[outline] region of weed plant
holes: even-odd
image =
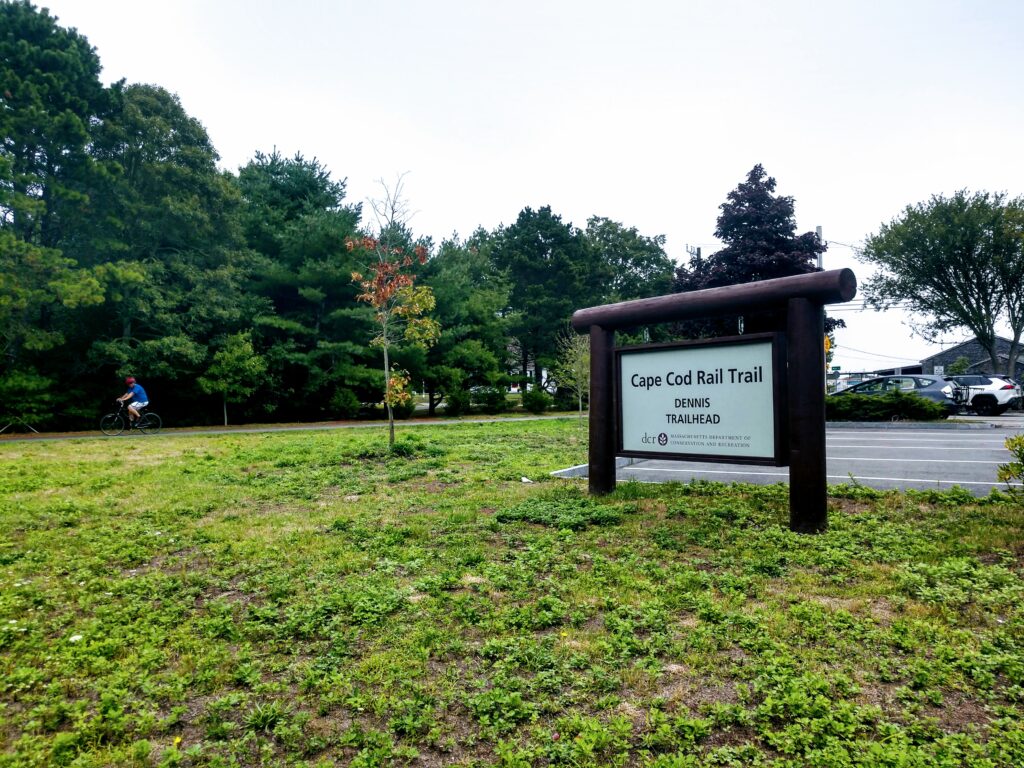
[[[828,533],[802,537],[786,530],[787,488],[712,484],[624,485],[607,498],[589,498],[581,481],[553,480],[547,472],[584,461],[586,434],[571,420],[411,427],[389,453],[384,433],[370,430],[0,444],[0,766],[658,766],[963,766],[1007,768],[1024,764],[1023,505],[1006,493],[979,500],[961,491],[899,494],[851,486],[833,488]]]

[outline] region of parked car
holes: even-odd
[[[962,374],[949,377],[958,384],[967,389],[965,400],[966,404],[979,415],[1000,415],[1010,408],[1020,407],[1021,399],[1021,387],[1014,381],[1005,377],[974,374]]]
[[[920,396],[943,404],[950,413],[955,413],[959,406],[959,386],[945,377],[929,375],[915,374],[911,375],[883,376],[855,385],[834,393],[829,397],[840,397],[851,394],[866,395],[882,395],[897,391]]]

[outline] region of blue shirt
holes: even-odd
[[[135,382],[128,390],[133,396],[129,402],[148,402],[148,397],[142,386]]]

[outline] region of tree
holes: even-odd
[[[603,302],[615,302],[661,295],[670,292],[673,273],[673,263],[664,250],[666,239],[663,234],[651,237],[640,234],[635,227],[627,228],[622,224],[603,217],[593,216],[588,221],[584,236],[586,242],[599,263],[606,265],[610,280],[604,288]]]
[[[506,372],[505,365],[507,354],[507,321],[501,314],[507,306],[510,287],[505,276],[494,268],[489,257],[490,239],[486,232],[477,231],[464,243],[456,235],[442,242],[437,252],[424,267],[421,280],[433,290],[436,300],[435,316],[441,327],[440,337],[427,353],[426,365],[420,374],[427,388],[429,413],[433,415],[436,404],[454,392],[468,387],[497,385]]]
[[[380,181],[385,196],[370,201],[377,223],[376,235],[346,241],[348,250],[358,251],[371,259],[364,276],[361,272],[352,272],[352,281],[363,289],[357,298],[374,308],[377,331],[370,344],[383,349],[384,403],[387,411],[389,427],[388,447],[392,449],[395,439],[394,408],[411,400],[408,375],[392,368],[390,357],[392,348],[402,340],[418,347],[428,347],[438,339],[440,330],[437,321],[427,315],[435,306],[436,302],[430,287],[414,285],[415,277],[410,269],[417,260],[421,264],[426,263],[427,251],[425,244],[417,244],[410,249],[411,235],[407,227],[408,209],[402,194],[403,177],[399,176],[393,188]]]
[[[901,304],[923,317],[912,325],[921,336],[930,340],[953,329],[965,328],[972,332],[989,355],[994,373],[1002,370],[997,350],[996,325],[1001,318],[1008,320],[1013,335],[1007,372],[1013,376],[1024,322],[1024,201],[1007,202],[1005,194],[972,193],[962,190],[949,197],[937,196],[906,208],[900,217],[880,227],[879,232],[868,237],[860,259],[879,268],[879,272],[865,283],[863,290],[867,302],[879,310]]]
[[[95,168],[89,153],[90,127],[105,111],[109,96],[99,79],[100,63],[97,55],[86,39],[74,30],[61,29],[46,9],[39,10],[28,1],[0,3],[0,137],[0,158],[6,160],[0,180],[0,211],[5,226],[10,227],[19,239],[46,247],[58,247],[66,230],[65,219],[73,220],[70,212],[88,202],[85,186]]]
[[[329,171],[315,158],[308,160],[300,153],[291,158],[285,158],[275,149],[269,154],[257,151],[253,159],[239,171],[238,183],[248,204],[242,216],[249,246],[272,257],[281,252],[281,233],[290,225],[308,215],[324,212],[345,211],[348,217],[358,223],[361,205],[341,206],[346,193],[346,181],[333,181]]]
[[[946,367],[945,373],[948,375],[956,375],[965,374],[970,369],[971,361],[966,356],[962,355],[953,360],[955,361]]]
[[[0,186],[0,376],[17,368],[27,369],[66,340],[59,314],[103,301],[98,282],[60,250],[80,208],[88,201],[87,185],[96,169],[88,153],[90,124],[103,114],[108,100],[99,79],[100,61],[86,39],[73,30],[61,29],[45,9],[40,11],[28,2],[0,3]]]
[[[288,159],[277,152],[261,153],[239,171],[238,184],[243,200],[242,221],[246,242],[255,255],[248,291],[263,302],[253,319],[253,342],[268,361],[268,385],[258,395],[279,418],[302,419],[356,415],[361,403],[376,397],[376,362],[364,341],[373,316],[355,300],[360,289],[351,282],[351,273],[360,267],[357,255],[344,244],[357,236],[362,206],[345,204],[346,183],[333,180],[330,173],[316,158],[306,159],[300,152]]]
[[[89,353],[66,361],[67,370],[144,371],[151,384],[163,384],[162,411],[191,412],[199,390],[196,382],[219,338],[247,329],[259,301],[244,289],[251,263],[238,221],[242,200],[233,179],[217,169],[218,155],[201,123],[185,111],[179,98],[160,86],[135,84],[122,87],[112,98],[108,116],[93,128],[92,155],[105,173],[95,182],[85,216],[65,242],[65,252],[90,271],[102,285],[106,301],[102,306],[74,318],[75,347],[86,347]]]
[[[201,389],[208,394],[220,394],[222,398],[224,425],[228,426],[228,402],[242,402],[252,394],[261,384],[267,369],[266,360],[254,351],[250,333],[232,334],[226,338],[222,347],[215,353],[205,374],[199,378],[198,382]]]
[[[1007,374],[1012,377],[1016,377],[1017,361],[1021,351],[1020,339],[1024,328],[1024,197],[1019,197],[1006,204],[1004,223],[1012,242],[1009,247],[1001,251],[996,260],[997,271],[1004,296],[1005,317],[1013,335],[1008,353]]]
[[[776,195],[776,179],[767,176],[759,163],[748,174],[745,182],[729,193],[717,221],[715,236],[726,245],[707,258],[697,254],[688,265],[677,268],[673,285],[675,291],[684,292],[816,272],[816,260],[828,247],[812,232],[796,234],[794,198]],[[682,324],[682,329],[689,335],[726,335],[737,333],[737,317]],[[779,320],[771,312],[746,317],[745,332],[774,329]],[[846,325],[843,321],[828,319],[826,323],[826,331]]]
[[[525,380],[532,363],[540,379],[541,370],[552,366],[557,356],[556,337],[576,309],[600,303],[611,280],[611,267],[597,257],[587,245],[582,232],[544,206],[536,211],[528,207],[522,210],[514,224],[499,228],[493,236],[490,253],[495,269],[507,275],[511,288],[509,305],[505,313],[518,353],[521,373]]]
[[[554,370],[555,378],[559,385],[571,391],[578,398],[579,418],[582,421],[584,395],[589,395],[590,381],[590,338],[588,334],[579,334],[567,327],[558,337],[558,357]]]

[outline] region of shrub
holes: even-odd
[[[539,388],[533,388],[522,393],[522,402],[524,409],[531,413],[538,414],[542,413],[552,405],[553,399],[548,393]]]
[[[554,404],[557,410],[564,411],[577,411],[579,408],[579,401],[577,395],[572,391],[566,388],[558,387],[554,396]],[[583,403],[584,408],[587,408],[589,399],[588,394],[584,392]]]
[[[464,414],[470,410],[471,402],[471,396],[469,391],[459,388],[453,388],[446,392],[444,400],[445,406],[445,414],[449,416],[456,416]]]
[[[361,407],[361,403],[358,397],[349,389],[339,389],[334,394],[330,402],[332,412],[337,416],[348,419],[358,417]]]
[[[911,420],[924,421],[942,419],[947,413],[946,408],[940,403],[912,394],[906,394],[898,391],[879,396],[851,394],[826,397],[826,418],[831,421],[876,421]]]
[[[1013,482],[1024,482],[1024,435],[1019,434],[1005,439],[1005,446],[1014,458],[1007,464],[1002,464],[998,466],[997,474],[999,481],[1007,483],[1009,489],[1015,492],[1021,492],[1021,488],[1009,485]]]
[[[406,402],[391,406],[395,419],[409,419],[415,411],[415,403],[412,399]]]
[[[472,393],[472,402],[480,408],[484,413],[491,414],[497,414],[506,411],[508,407],[505,390],[501,387],[492,386],[488,387],[483,387]]]

